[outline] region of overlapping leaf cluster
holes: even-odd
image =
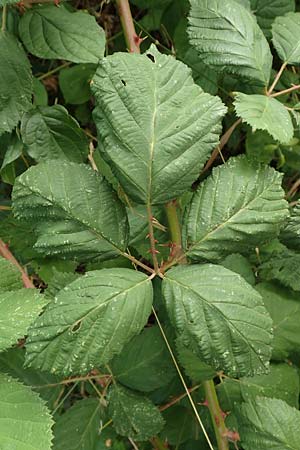
[[[5,258],[0,259],[0,404],[0,449],[123,450],[133,445],[145,450],[166,444],[170,448],[205,448],[207,444],[184,394],[177,372],[183,373],[198,406],[204,403],[203,381],[214,378],[221,408],[229,414],[225,424],[244,450],[298,449],[299,414],[299,265],[300,208],[298,202],[291,214],[284,187],[292,169],[300,170],[294,161],[299,151],[299,121],[295,89],[283,83],[298,77],[300,16],[293,1],[204,0],[149,2],[134,0],[135,8],[145,12],[140,25],[154,30],[162,24],[172,34],[176,56],[146,42],[142,54],[105,50],[105,33],[92,15],[68,5],[35,5],[20,15],[5,1],[6,28],[0,32],[0,118],[1,196],[13,213],[2,213],[0,234],[29,272],[36,274],[37,289],[23,289],[19,270]],[[63,60],[58,79],[60,94],[52,103],[41,81],[49,75],[36,77],[36,60]],[[224,161],[208,173],[206,163],[218,148],[222,131],[237,118],[242,124],[243,135],[234,134]],[[175,242],[170,218],[163,209],[177,200],[182,246]],[[199,412],[214,444],[213,427],[204,406],[199,406]],[[274,57],[281,59],[283,76],[278,82],[272,70]],[[275,95],[280,82],[287,95]],[[148,232],[157,249],[150,248]],[[181,17],[182,11],[188,11],[188,19]]]

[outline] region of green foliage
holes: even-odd
[[[51,427],[53,423],[48,410],[38,395],[32,392],[29,387],[23,385],[7,375],[0,374],[0,406],[1,410],[0,423],[0,427],[1,449],[7,449],[12,448],[16,450],[39,450],[43,447],[43,450],[50,450],[52,437]]]
[[[241,93],[237,93],[234,104],[237,115],[242,118],[242,120],[250,125],[254,132],[256,129],[265,130],[278,141],[282,143],[288,143],[293,137],[293,127],[291,118],[285,106],[276,99],[263,95],[248,95]]]
[[[41,58],[54,59],[63,59],[77,63],[93,63],[97,64],[98,60],[104,56],[105,39],[103,30],[98,26],[92,16],[80,11],[71,14],[62,4],[59,9],[53,5],[39,5],[27,11],[20,20],[19,29],[20,38],[28,51],[34,55]]]
[[[132,18],[126,0],[91,2],[48,2],[0,0],[0,450],[163,450],[299,449],[300,263],[300,129],[299,96],[300,76],[299,7],[294,0],[130,0]]]
[[[214,366],[216,370],[224,369],[231,376],[250,375],[266,372],[270,358],[271,328],[271,320],[263,305],[262,299],[251,286],[238,275],[221,266],[209,265],[193,265],[191,266],[174,268],[168,272],[163,282],[163,293],[170,318],[177,332],[185,345],[195,350],[205,362]]]

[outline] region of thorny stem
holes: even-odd
[[[242,118],[238,118],[233,124],[223,135],[220,140],[220,142],[216,148],[214,149],[210,158],[207,162],[201,173],[201,175],[207,171],[210,168],[217,157],[221,152],[221,151],[227,143],[236,127],[242,122]]]
[[[221,450],[229,450],[229,445],[227,437],[227,429],[224,420],[224,416],[219,404],[218,398],[216,392],[214,382],[213,380],[203,381],[203,384],[206,397],[207,405],[209,409],[217,441],[218,449]]]
[[[180,401],[187,396],[187,393],[185,391],[184,393],[172,399],[171,401],[166,404],[159,407],[159,411],[163,411],[169,408]],[[201,385],[199,384],[194,386],[193,387],[188,389],[189,393],[191,393],[198,389]]]
[[[23,283],[26,289],[27,288],[35,288],[34,284],[33,284],[28,275],[21,265],[19,263],[11,252],[6,244],[0,239],[0,255],[12,263],[20,272],[22,276]]]
[[[141,41],[139,36],[136,33],[134,25],[128,0],[116,0],[117,7],[123,30],[127,46],[130,53],[140,53],[140,45]]]
[[[7,5],[4,5],[2,11],[2,22],[1,31],[4,32],[6,31],[6,27],[7,13]]]
[[[121,254],[128,259],[133,263],[139,266],[148,272],[152,274],[156,273],[155,272],[153,269],[148,266],[137,259],[131,255],[125,252]]]
[[[291,87],[286,89],[275,93],[270,95],[270,97],[277,97],[291,92],[300,88],[300,85],[294,85]]]
[[[267,92],[267,95],[270,96],[274,89],[281,76],[287,65],[287,64],[285,61],[280,68],[271,86]]]
[[[169,226],[169,230],[172,243],[172,248],[170,261],[172,261],[175,257],[177,260],[179,256],[181,259],[181,263],[183,264],[187,262],[182,248],[181,229],[180,223],[178,218],[177,209],[177,204],[175,200],[169,202],[165,205],[165,209]]]

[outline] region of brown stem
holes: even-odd
[[[35,288],[34,284],[32,282],[26,272],[16,259],[12,253],[10,251],[7,245],[0,239],[0,255],[12,263],[20,272],[22,277],[23,283],[26,288]]]
[[[125,38],[128,50],[132,53],[140,53],[140,47],[141,39],[136,33],[129,4],[129,0],[116,0],[116,2]]]
[[[242,121],[242,120],[243,119],[239,118],[233,124],[223,135],[220,140],[220,142],[218,146],[214,149],[210,158],[207,162],[204,168],[201,173],[201,175],[207,171],[212,165],[215,160],[220,153],[221,151],[227,143],[233,132],[236,128]]]
[[[4,205],[0,205],[0,211],[10,211],[12,208],[9,206]]]
[[[177,403],[181,400],[187,396],[187,393],[185,392],[180,395],[176,397],[166,404],[159,407],[159,411],[163,411],[167,409]],[[188,392],[191,393],[198,389],[201,385],[199,384],[194,386],[193,387],[188,389]]]
[[[277,97],[291,92],[300,88],[300,85],[294,85],[291,87],[286,89],[275,93],[270,95],[270,97]]]
[[[273,91],[283,72],[287,65],[287,64],[285,61],[280,68],[271,86],[267,92],[268,97]]]
[[[144,264],[140,261],[131,255],[127,253],[122,253],[122,255],[128,259],[134,264],[138,265],[139,266],[148,272],[152,274],[156,272],[150,267]]]

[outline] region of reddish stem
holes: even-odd
[[[25,288],[35,288],[35,287],[28,275],[24,269],[19,263],[9,249],[7,244],[5,244],[0,238],[0,254],[1,256],[9,261],[20,271]]]

